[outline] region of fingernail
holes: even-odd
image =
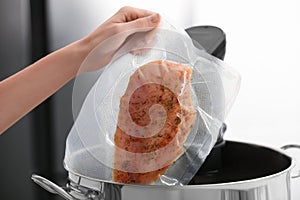
[[[157,12],[155,15],[154,13],[151,17],[151,22],[153,23],[157,23],[159,20],[159,15]]]

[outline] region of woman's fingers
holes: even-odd
[[[142,9],[127,6],[122,8],[117,12],[117,15],[120,15],[120,19],[119,17],[118,22],[123,22],[123,23],[132,21],[137,19],[146,17],[151,15],[155,13],[154,12]]]
[[[157,26],[159,26],[158,25],[160,21],[160,15],[157,13],[152,14],[152,15],[140,18],[134,20],[123,24],[124,28],[128,29],[126,30],[137,29],[142,29],[147,28],[151,29]]]

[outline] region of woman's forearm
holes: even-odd
[[[81,64],[89,52],[91,48],[85,40],[80,40],[69,45],[47,56],[19,72],[13,75],[5,80],[0,82],[0,134],[4,132],[10,126],[50,96],[70,80],[75,77]]]
[[[73,43],[47,56],[14,75],[0,82],[0,135],[8,128],[18,120],[51,95],[73,78],[80,72],[87,72],[99,69],[107,64],[115,53],[123,44],[128,36],[137,32],[148,31],[158,26],[161,17],[156,13],[145,10],[129,7],[123,7],[114,15],[83,39]],[[97,46],[109,38],[115,35],[117,35],[111,43],[104,42],[106,45],[100,47],[96,53],[97,61],[86,64],[82,69],[78,69],[91,51]]]

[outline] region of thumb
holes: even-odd
[[[146,31],[159,25],[160,19],[160,15],[157,13],[155,13],[151,15],[146,17],[140,18],[137,19],[126,23],[125,24],[127,30],[136,29],[145,29],[145,31]]]

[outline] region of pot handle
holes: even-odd
[[[287,144],[289,145],[285,145],[280,148],[285,151],[291,149],[296,149],[300,150],[300,145],[294,144]],[[300,170],[297,171],[291,175],[291,178],[299,178],[300,176]]]
[[[67,200],[78,200],[66,191],[66,190],[52,182],[45,178],[35,174],[34,173],[31,177],[32,180],[37,184],[46,190],[51,193],[60,195],[62,197]]]

